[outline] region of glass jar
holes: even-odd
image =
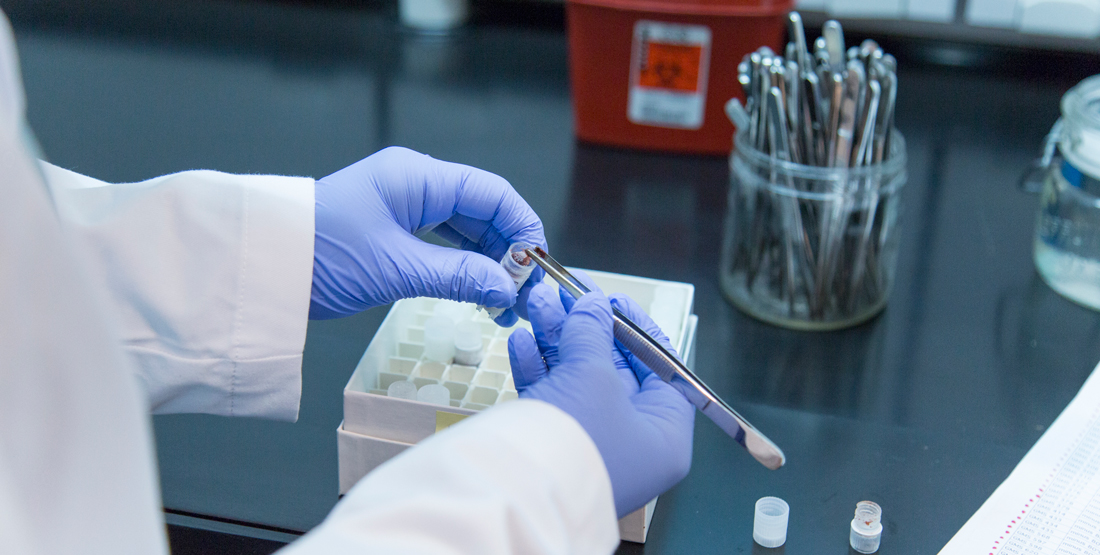
[[[737,135],[731,161],[731,182],[720,264],[720,285],[725,296],[741,310],[761,320],[781,326],[805,330],[830,330],[855,325],[875,316],[884,307],[894,280],[897,255],[900,193],[907,179],[904,138],[896,130],[890,138],[889,154],[882,163],[856,168],[808,166],[781,160],[754,148],[744,132]]]
[[[1047,155],[1044,159],[1047,169],[1044,179],[1034,242],[1034,260],[1040,276],[1055,291],[1075,302],[1100,311],[1100,76],[1093,76],[1081,82],[1063,96],[1061,104],[1062,116],[1048,137]],[[1050,155],[1053,151],[1052,145],[1056,145],[1060,160]]]

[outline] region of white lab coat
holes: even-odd
[[[230,175],[206,171],[184,172],[140,183],[110,185],[31,159],[21,129],[25,104],[9,25],[0,20],[0,281],[0,554],[155,554],[167,552],[148,412],[198,412],[295,420],[297,416],[312,266],[314,181],[302,178]],[[290,553],[609,553],[619,541],[609,479],[595,446],[575,420],[548,404],[517,400],[448,429],[371,473],[342,500],[323,524],[286,549]]]

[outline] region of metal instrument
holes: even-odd
[[[883,274],[876,269],[890,223],[882,218],[896,197],[891,189],[883,196],[877,192],[885,183],[882,172],[852,172],[851,180],[846,168],[886,167],[900,151],[891,147],[898,85],[896,60],[871,39],[849,47],[839,22],[826,21],[820,38],[808,45],[801,15],[792,11],[788,16],[789,42],[783,50],[785,59],[764,46],[744,58],[738,66],[738,79],[745,93],[745,104],[733,101],[726,108],[738,131],[738,149],[763,153],[770,165],[754,169],[757,175],[744,175],[747,193],[743,205],[753,207],[739,236],[753,238],[738,246],[734,266],[744,273],[745,287],[769,298],[775,307],[785,307],[789,317],[807,310],[809,321],[853,315],[884,298]],[[803,166],[791,171],[791,163]]]
[[[772,117],[770,93],[773,87],[779,88],[787,128],[785,146],[791,162],[814,166],[858,167],[882,162],[890,153],[888,143],[892,129],[897,87],[896,60],[872,40],[865,40],[858,46],[846,47],[841,24],[831,20],[824,24],[821,37],[815,40],[813,52],[809,51],[802,20],[796,11],[787,15],[790,41],[784,50],[785,59],[765,46],[746,56],[738,66],[738,80],[746,94],[745,111],[750,123],[735,122],[739,130],[747,127],[749,141],[756,149],[777,156],[772,147],[781,145],[768,136],[775,128],[768,120]],[[880,95],[872,106],[874,90],[877,86]]]
[[[612,307],[614,322],[614,337],[639,360],[663,380],[677,388],[698,409],[747,450],[755,459],[766,467],[773,470],[780,468],[785,462],[785,456],[777,446],[728,405],[674,355],[618,309]],[[576,278],[541,248],[535,247],[524,251],[567,291],[576,299],[590,292],[589,288]]]

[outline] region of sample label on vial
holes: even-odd
[[[712,31],[707,26],[675,24],[641,20],[634,25],[627,119],[636,124],[675,128],[698,129],[703,125]]]

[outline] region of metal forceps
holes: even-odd
[[[755,459],[766,467],[773,470],[780,468],[785,462],[783,451],[728,405],[674,355],[618,309],[612,307],[614,322],[614,337],[635,356],[663,380],[677,388],[699,410],[748,451]],[[541,248],[536,247],[524,250],[530,257],[576,299],[591,291]]]

